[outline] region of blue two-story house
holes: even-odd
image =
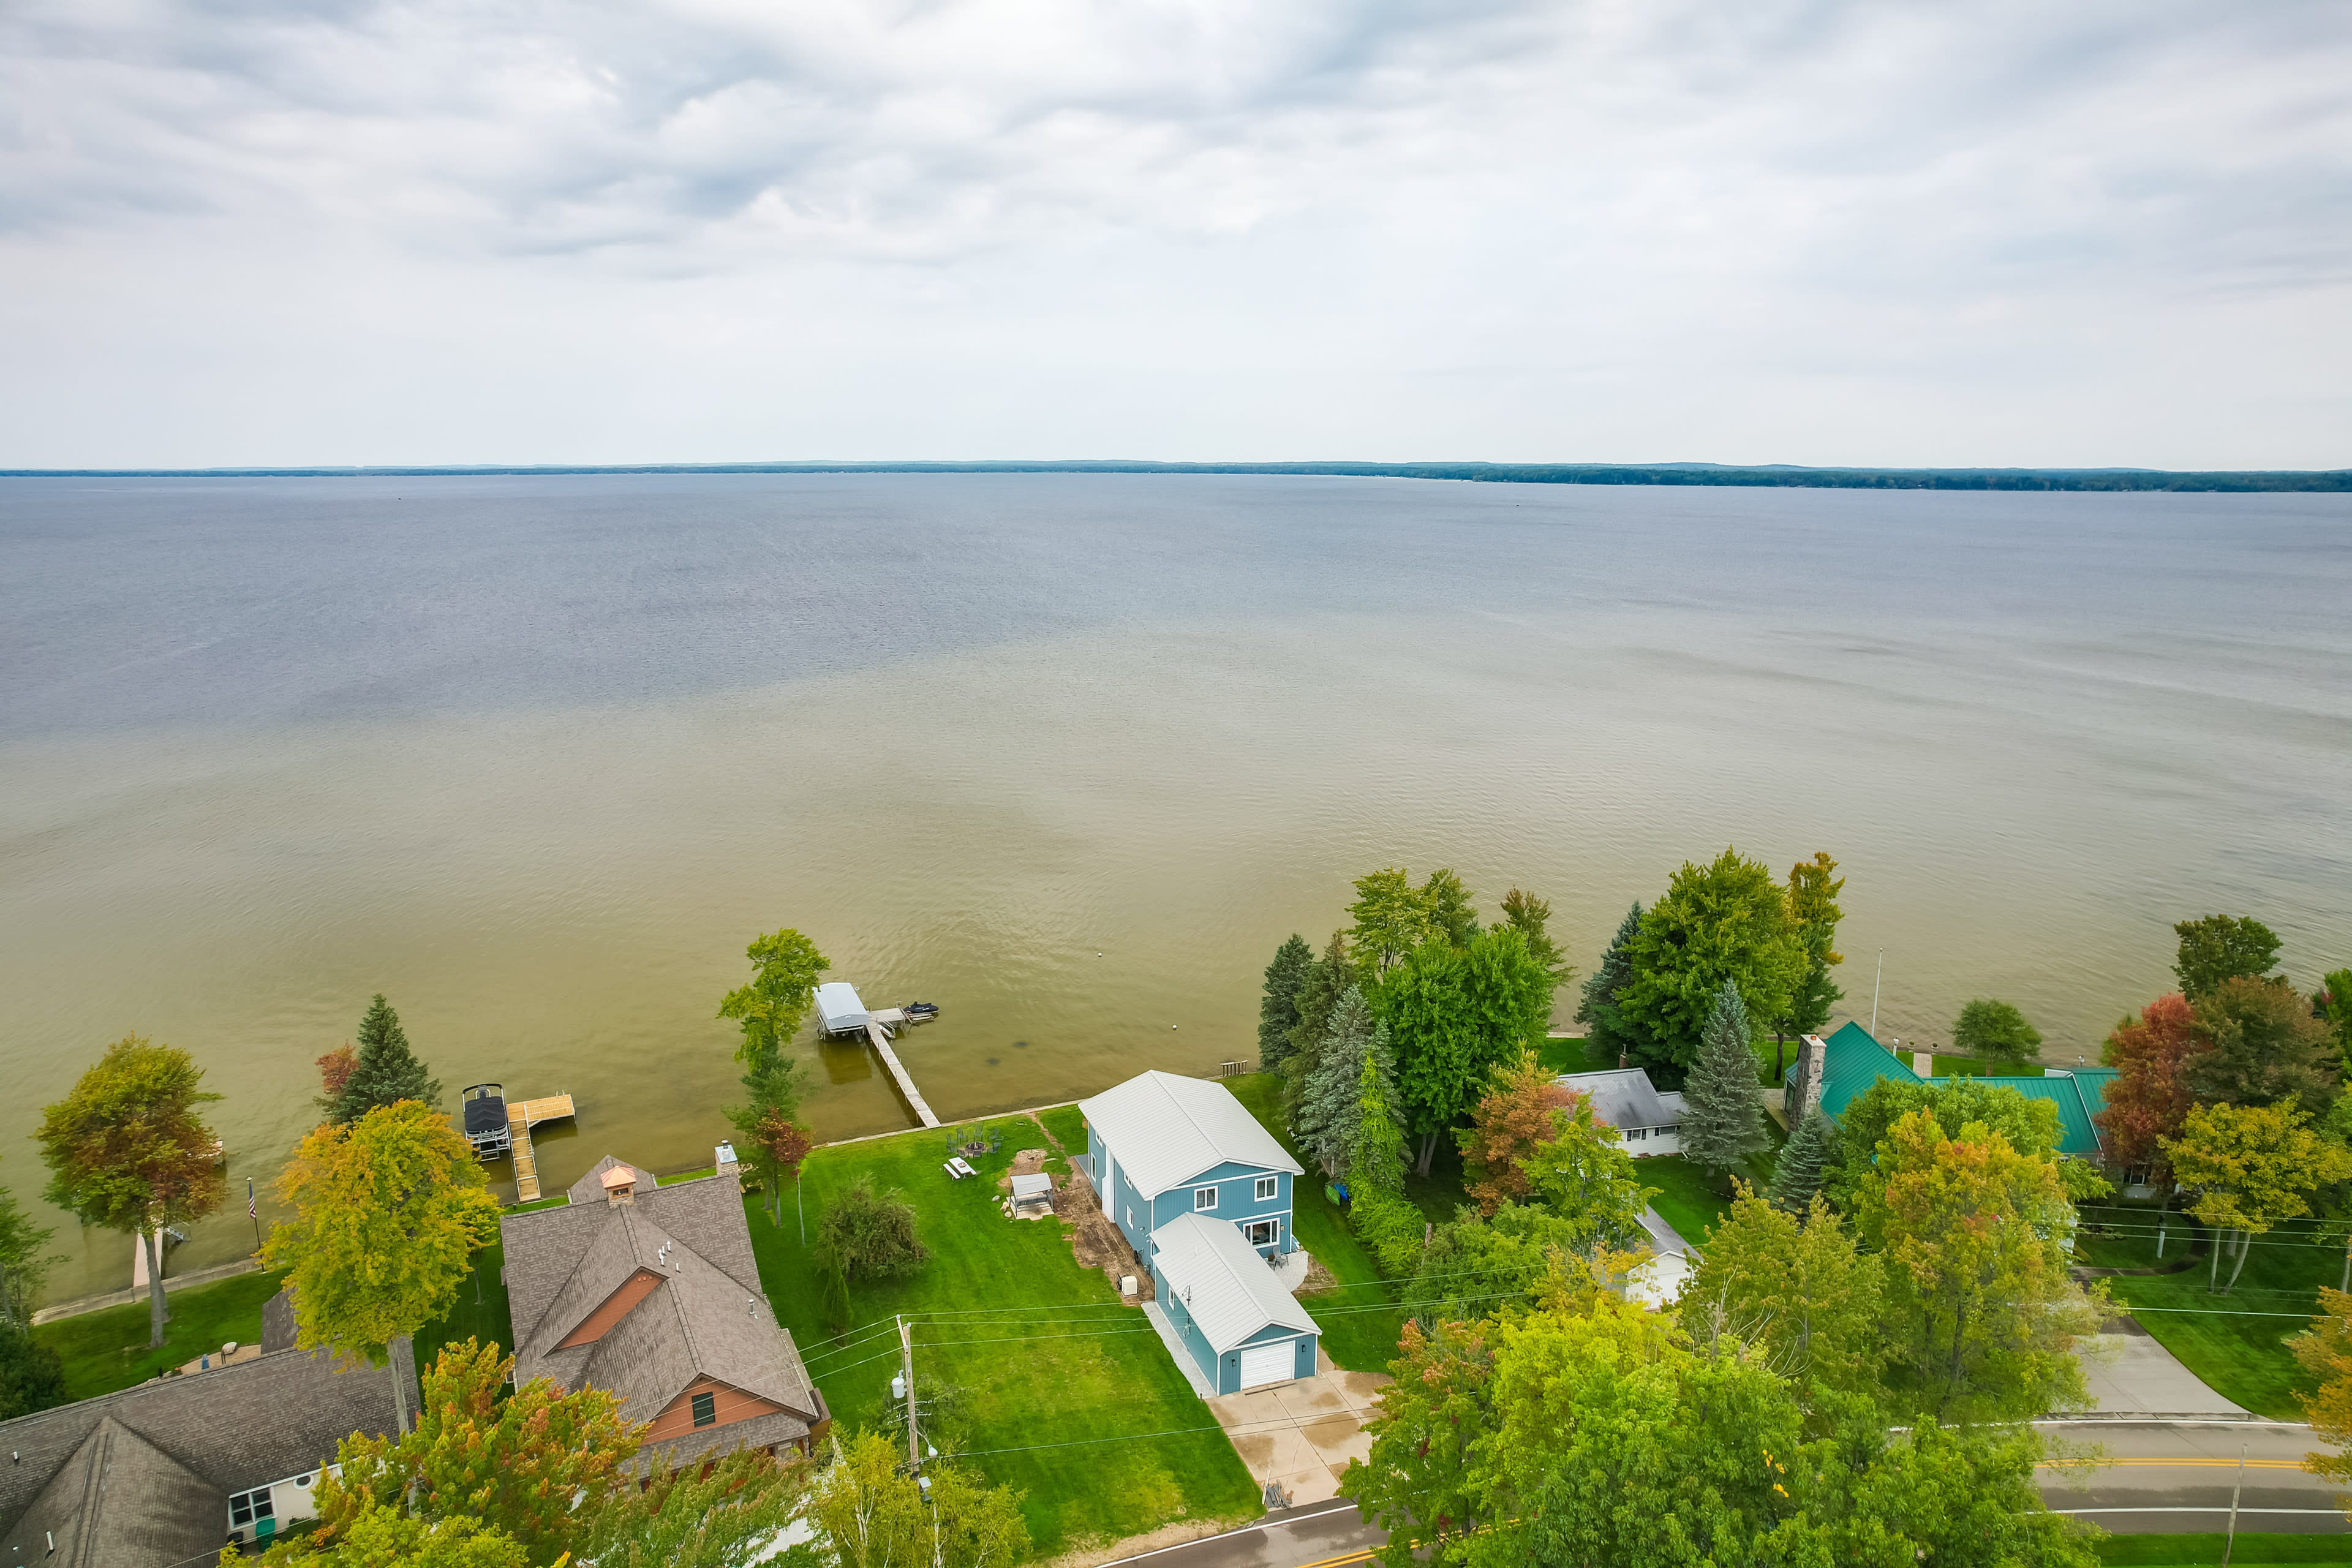
[[[1292,1227],[1293,1184],[1303,1169],[1221,1083],[1153,1071],[1079,1103],[1087,1125],[1087,1168],[1105,1212],[1151,1270],[1156,1300],[1213,1389],[1222,1394],[1314,1374],[1317,1329],[1264,1260],[1297,1248]]]

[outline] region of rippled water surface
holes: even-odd
[[[371,992],[387,991],[443,1083],[577,1096],[581,1126],[541,1142],[551,1184],[614,1152],[661,1170],[706,1162],[733,1085],[730,1028],[711,1016],[756,931],[798,925],[874,1003],[933,1000],[945,1014],[903,1045],[926,1097],[948,1117],[1076,1098],[1150,1065],[1192,1071],[1253,1054],[1258,972],[1286,932],[1328,933],[1355,873],[1384,864],[1453,865],[1491,906],[1514,883],[1553,900],[1556,932],[1586,966],[1631,899],[1652,897],[1675,864],[1733,842],[1780,867],[1827,847],[1847,868],[1847,1005],[1866,1017],[1881,947],[1885,1033],[1935,1035],[1971,994],[2018,1001],[2066,1062],[2167,982],[2172,920],[2214,910],[2257,912],[2282,931],[2298,980],[2352,958],[2352,510],[2342,496],[2049,495],[1580,488],[1255,477],[862,476],[0,481],[0,1181],[29,1196],[43,1174],[23,1132],[108,1042],[132,1029],[194,1049],[209,1068],[236,1180],[267,1179],[311,1118],[315,1056],[349,1037]],[[905,1110],[862,1049],[814,1052],[810,1117],[833,1138],[903,1126]],[[126,1283],[128,1244],[66,1225],[58,1295]],[[241,1202],[180,1251],[178,1269],[236,1256],[252,1241]]]

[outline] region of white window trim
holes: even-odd
[[[1271,1246],[1280,1242],[1282,1232],[1281,1222],[1277,1219],[1267,1217],[1257,1217],[1239,1223],[1244,1240],[1253,1247]],[[1271,1226],[1274,1233],[1264,1240],[1258,1240],[1250,1232],[1260,1226]]]
[[[1289,1223],[1292,1214],[1291,1210],[1284,1210],[1267,1214],[1257,1214],[1232,1221],[1246,1241],[1248,1233],[1247,1228],[1250,1225],[1278,1221],[1276,1236],[1277,1241],[1285,1231],[1290,1229]]]
[[[1206,1185],[1193,1189],[1193,1213],[1214,1212],[1218,1205],[1218,1186],[1214,1184]]]
[[[1279,1193],[1278,1176],[1266,1175],[1256,1178],[1254,1193],[1254,1201],[1258,1202],[1278,1200]]]

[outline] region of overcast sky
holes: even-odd
[[[2352,465],[2352,12],[2345,1],[1591,4],[1389,0],[0,0],[0,466],[1094,457],[2334,467]]]

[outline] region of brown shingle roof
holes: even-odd
[[[216,1554],[226,1533],[226,1489],[215,1486],[111,1416],[102,1416],[0,1545],[0,1553],[9,1564],[42,1564],[44,1568],[158,1568]],[[56,1555],[44,1558],[53,1539]]]
[[[209,1545],[216,1550],[226,1531],[226,1496],[316,1469],[332,1459],[339,1441],[355,1431],[379,1436],[396,1430],[394,1378],[405,1379],[411,1409],[418,1396],[410,1347],[404,1341],[393,1347],[391,1366],[378,1369],[292,1350],[264,1354],[256,1360],[177,1376],[0,1423],[0,1452],[16,1456],[13,1463],[0,1464],[0,1527],[13,1544],[27,1531],[50,1531],[45,1491],[109,1418],[215,1491]],[[138,1568],[161,1568],[169,1559],[143,1559]]]
[[[789,1334],[778,1322],[761,1289],[738,1178],[730,1173],[661,1187],[641,1175],[634,1204],[612,1206],[604,1199],[603,1173],[630,1167],[609,1156],[573,1185],[570,1205],[506,1216],[501,1221],[510,1305],[516,1334],[518,1381],[547,1375],[567,1389],[593,1384],[623,1397],[629,1419],[650,1420],[704,1375],[780,1405],[791,1413],[710,1428],[659,1446],[675,1453],[768,1444],[800,1437],[828,1415]],[[653,1268],[661,1281],[596,1342],[566,1350],[555,1348],[639,1268]]]

